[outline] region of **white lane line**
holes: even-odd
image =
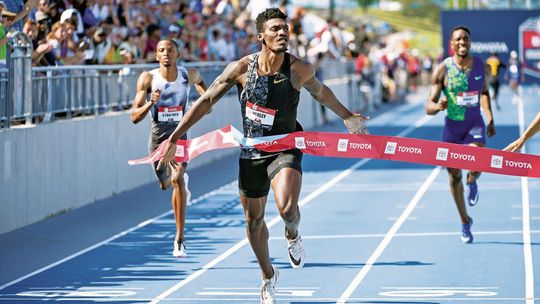
[[[497,302],[508,303],[509,301],[516,302],[525,300],[523,298],[511,297],[449,297],[445,298],[439,297],[392,297],[390,302],[388,297],[373,297],[371,298],[349,298],[353,303],[373,303],[409,303],[416,301],[445,302],[452,304],[458,302],[491,303]],[[219,297],[186,297],[182,298],[170,298],[166,300],[171,303],[185,302],[183,303],[202,303],[217,302],[238,303],[242,302],[251,303],[257,303],[260,297],[246,297],[242,298],[228,297],[219,298]],[[29,303],[29,301],[58,301],[61,299],[54,297],[33,297],[32,299],[26,298],[0,297],[0,302],[14,303],[18,301],[21,303]],[[337,298],[323,297],[310,297],[309,299],[297,297],[286,298],[287,301],[297,303],[320,303],[335,302]],[[71,298],[62,298],[61,301],[84,302],[111,302],[111,300],[106,298],[76,297]],[[114,300],[126,303],[142,302],[146,303],[151,300],[148,298],[138,298],[131,297],[127,298],[119,298]],[[540,301],[540,298],[535,299]]]
[[[117,239],[132,232],[137,230],[165,217],[173,213],[173,211],[171,210],[155,217],[144,221],[133,227],[123,231],[105,240],[95,244],[55,262],[19,278],[0,286],[0,290],[4,289],[12,285],[20,282],[28,278],[50,269],[54,267],[64,263],[101,246],[108,244]],[[237,181],[235,181],[203,195],[194,200],[190,201],[189,205],[192,205],[204,200],[206,198],[220,192],[221,190],[232,186]]]
[[[245,238],[234,245],[222,254],[205,265],[200,269],[157,296],[149,304],[156,304],[165,299],[170,295],[200,276],[213,267],[240,249],[247,244],[249,239]],[[342,172],[333,178],[321,187],[312,192],[297,204],[301,207],[311,202],[315,198],[332,187],[360,167],[372,159],[363,159]],[[427,115],[416,121],[413,127],[409,127],[401,132],[396,136],[405,136],[431,119],[434,116],[427,116]],[[269,229],[280,221],[281,217],[278,215],[269,222],[267,224],[267,228]]]
[[[341,239],[364,238],[380,238],[385,236],[386,234],[381,233],[379,234],[363,234],[341,235],[302,235],[302,239],[315,239],[313,240],[322,239]],[[429,233],[396,233],[393,237],[431,237],[452,236],[461,235],[461,232],[431,232]],[[522,234],[522,230],[510,230],[506,231],[475,231],[475,235],[505,235]],[[277,240],[282,241],[285,239],[284,236],[274,237],[268,238],[273,241]],[[540,234],[540,230],[531,230],[531,234]]]
[[[441,171],[441,167],[437,166],[432,172],[417,192],[399,218],[393,225],[370,257],[357,275],[346,289],[341,295],[336,303],[341,304],[346,303],[354,291],[361,283],[381,255],[397,232],[412,212],[431,184]]]
[[[522,221],[524,219],[525,219],[522,215],[521,217],[519,216],[513,216],[512,215],[511,220]],[[540,217],[530,216],[529,217],[528,221],[539,221],[540,219]],[[528,192],[528,187],[527,190]],[[528,194],[527,195],[528,197]],[[523,200],[523,197],[522,198]]]
[[[0,286],[0,290],[4,289],[52,268],[62,264],[101,246],[108,244],[121,237],[148,225],[167,216],[171,215],[174,212],[171,210],[155,217],[144,221],[133,227],[123,231],[105,240],[95,244],[55,262],[48,265],[28,274]],[[236,180],[217,189],[203,195],[194,200],[190,201],[188,205],[192,205],[207,199],[217,193],[221,193],[238,182]],[[417,105],[405,104],[391,111],[387,111],[382,115],[370,120],[375,123],[376,121],[380,120],[381,116],[386,116],[393,112],[406,108],[412,107]],[[352,166],[349,170],[353,171],[366,163],[370,159],[365,159]],[[397,135],[401,137],[406,135]],[[405,133],[403,131],[399,134]]]
[[[216,265],[249,243],[247,238],[245,238],[237,243],[219,256],[205,265],[203,267],[154,298],[149,304],[156,304],[165,299],[170,295],[197,278]],[[363,159],[339,174],[323,185],[323,186],[312,192],[298,203],[300,207],[304,206],[321,194],[352,173],[357,169],[367,163],[370,159]],[[280,222],[281,216],[278,215],[268,222],[267,225],[268,229]]]
[[[522,201],[522,214],[523,222],[522,220],[523,234],[523,244],[525,276],[525,292],[526,304],[534,304],[534,275],[531,240],[530,215],[529,185],[527,177],[521,177]],[[521,98],[518,108],[518,115],[520,134],[523,134],[525,129],[524,112],[523,100]],[[521,151],[526,154],[526,147],[524,146]]]

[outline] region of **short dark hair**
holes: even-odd
[[[163,38],[165,39],[161,39],[158,43],[159,45],[159,42],[165,41],[169,42],[174,45],[177,51],[179,51],[179,47],[178,43],[174,40],[169,38]]]
[[[284,13],[278,8],[269,8],[259,14],[256,19],[256,28],[258,33],[260,33],[264,31],[264,23],[269,20],[278,18],[280,19],[287,20],[287,15]]]
[[[467,27],[463,25],[459,25],[455,27],[454,27],[451,32],[450,35],[452,36],[454,32],[459,31],[457,30],[462,30],[468,33],[469,37],[471,34],[471,33],[468,27]]]

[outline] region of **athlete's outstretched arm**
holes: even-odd
[[[440,64],[437,68],[433,73],[432,77],[432,81],[430,91],[430,95],[425,107],[426,114],[430,115],[434,115],[443,110],[447,107],[447,99],[440,99],[441,93],[444,87],[444,82],[446,71],[444,64]]]
[[[350,133],[357,134],[368,134],[368,131],[363,122],[369,118],[359,114],[353,114],[340,102],[332,91],[315,77],[315,70],[312,64],[303,63],[303,66],[300,67],[301,74],[305,77],[305,81],[302,86],[321,104],[329,108],[340,117],[344,120],[345,125],[348,129]]]
[[[222,74],[218,76],[208,89],[202,94],[194,104],[193,108],[186,113],[179,124],[169,138],[169,139],[175,143],[188,129],[202,118],[212,107],[212,105],[219,101],[223,95],[224,95],[237,83],[238,69],[238,60],[229,64],[222,73]]]
[[[495,135],[495,128],[492,110],[491,105],[491,101],[490,94],[488,86],[488,82],[487,80],[490,74],[489,66],[486,65],[485,70],[486,80],[484,83],[480,97],[480,104],[486,117],[487,123],[487,128],[486,132],[488,137]]]
[[[192,126],[211,110],[213,104],[219,101],[222,96],[226,93],[238,82],[238,78],[241,73],[240,61],[236,61],[229,64],[222,73],[215,80],[202,96],[200,96],[193,106],[184,116],[174,131],[169,138],[165,152],[158,164],[158,168],[173,161],[176,150],[176,141]]]
[[[135,124],[143,120],[152,107],[159,99],[160,94],[159,90],[153,91],[150,102],[146,102],[147,94],[151,87],[152,77],[149,73],[145,71],[139,77],[137,83],[136,94],[133,103],[131,115],[131,121]]]
[[[533,121],[526,130],[518,139],[511,143],[506,147],[504,149],[505,151],[509,151],[513,152],[521,149],[527,140],[538,132],[540,131],[540,112],[539,112]]]

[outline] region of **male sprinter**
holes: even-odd
[[[433,75],[430,96],[425,108],[427,114],[434,115],[443,110],[447,110],[443,135],[443,141],[453,143],[477,146],[485,146],[486,140],[485,136],[486,128],[480,109],[481,107],[486,115],[487,123],[487,134],[490,138],[495,134],[495,130],[488,87],[486,77],[490,72],[489,68],[480,58],[472,56],[469,51],[471,46],[470,31],[466,26],[458,26],[451,31],[451,47],[454,52],[454,56],[446,58],[443,63],[439,65]],[[464,243],[472,243],[473,236],[470,230],[472,223],[472,218],[467,215],[461,169],[447,168],[449,174],[451,191],[458,210],[462,225],[462,234],[461,238]],[[467,193],[466,198],[470,206],[474,206],[478,202],[479,196],[476,181],[481,173],[470,171],[467,176]],[[441,92],[445,93],[446,98],[439,99]]]
[[[244,57],[237,61],[230,63],[183,119],[169,139],[166,152],[159,164],[168,164],[173,160],[176,149],[176,141],[193,125],[229,90],[236,85],[240,93],[240,101],[244,135],[250,138],[289,133],[301,130],[301,126],[296,122],[296,117],[301,87],[305,88],[319,102],[329,108],[344,120],[345,125],[351,133],[366,134],[367,130],[363,122],[367,119],[361,115],[352,113],[339,102],[333,92],[316,78],[314,67],[288,53],[289,31],[285,14],[275,7],[261,12],[256,19],[257,37],[262,47],[261,51]],[[277,268],[272,266],[269,255],[268,242],[268,231],[264,218],[267,196],[271,186],[281,216],[285,223],[285,236],[288,241],[289,260],[293,268],[302,268],[305,259],[302,241],[298,231],[300,216],[298,202],[301,186],[302,175],[301,162],[303,153],[296,148],[278,153],[267,153],[251,148],[246,148],[241,151],[239,162],[239,183],[240,199],[245,212],[247,235],[262,272],[261,304],[275,303],[275,287],[278,276]],[[257,119],[262,113],[267,115],[265,121]]]
[[[173,133],[187,109],[191,84],[194,84],[197,91],[201,95],[206,91],[206,86],[198,71],[194,69],[187,69],[176,64],[179,54],[178,46],[174,40],[165,39],[158,42],[157,46],[156,59],[159,63],[159,68],[141,74],[138,79],[136,95],[134,99],[131,120],[135,124],[143,120],[149,112],[151,119],[151,129],[149,145],[150,152],[152,152]],[[187,164],[170,163],[174,173],[169,177],[169,167],[157,169],[157,162],[152,166],[160,184],[161,189],[165,190],[173,183],[172,204],[175,218],[176,232],[173,248],[173,256],[186,258],[187,254],[184,240],[183,229],[185,222],[185,214],[186,204],[189,199],[189,191],[187,187],[187,173],[184,181],[184,175]],[[148,101],[146,96],[151,92],[150,98]],[[187,139],[184,133],[182,139]]]

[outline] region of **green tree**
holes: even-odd
[[[405,16],[414,17],[426,18],[434,21],[438,21],[440,12],[439,6],[431,0],[401,0],[403,7],[403,13]]]
[[[377,1],[375,0],[356,0],[356,1],[358,4],[364,11],[367,10],[368,7],[372,5]]]

